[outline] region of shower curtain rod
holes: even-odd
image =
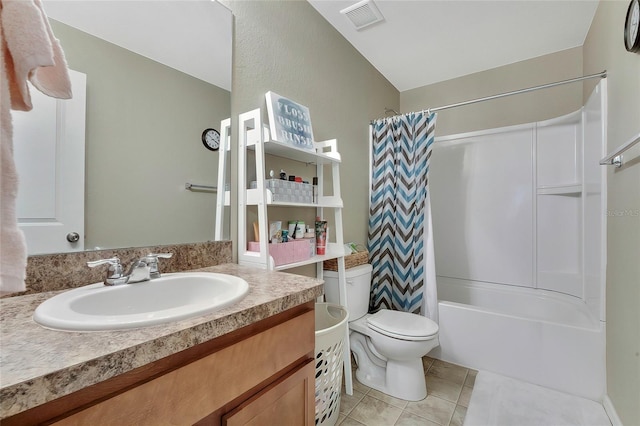
[[[428,113],[453,108],[500,98],[529,92],[538,90],[581,81],[594,78],[607,78],[607,70],[602,71],[602,72],[585,76],[570,79],[541,85],[499,94],[475,99],[438,107],[426,109],[411,113]],[[399,114],[393,117],[401,116],[407,114]]]

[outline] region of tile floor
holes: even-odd
[[[394,398],[360,384],[355,378],[355,373],[353,378],[354,391],[352,396],[346,395],[343,388],[340,407],[340,415],[336,425],[349,426],[411,426],[415,425],[428,426],[461,426],[465,417],[477,371],[430,358],[424,356],[423,361],[425,369],[428,395],[423,401],[411,402]]]

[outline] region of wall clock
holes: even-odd
[[[202,137],[202,142],[206,148],[212,151],[217,151],[220,146],[220,134],[217,130],[210,128],[203,130]]]
[[[625,48],[630,52],[640,52],[640,0],[631,0],[626,16],[624,31]]]

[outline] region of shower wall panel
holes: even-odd
[[[536,222],[537,250],[537,287],[569,294],[578,297],[583,297],[582,258],[582,138],[581,110],[575,113],[543,122],[537,123],[536,152],[537,207]]]
[[[605,130],[606,114],[606,81],[601,81],[591,94],[583,109],[584,149],[584,165],[583,170],[584,192],[584,216],[583,220],[585,245],[583,253],[584,273],[584,298],[591,312],[603,322],[605,319],[605,292],[607,251],[606,238],[607,203],[606,184],[606,178],[607,168],[599,166],[599,160],[606,155],[606,134]]]
[[[604,321],[604,288],[606,265],[606,172],[598,163],[606,148],[606,81],[600,81],[584,107],[573,113],[541,122],[436,138],[429,176],[437,277],[538,288],[566,294],[582,299],[596,318]]]
[[[533,150],[534,130],[533,126],[518,126],[507,132],[488,134],[468,134],[461,138],[450,139],[440,138],[434,148],[430,169],[430,182],[435,242],[436,270],[438,275],[454,278],[530,287],[534,286],[533,239]]]

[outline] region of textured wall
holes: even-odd
[[[184,183],[216,184],[218,154],[205,149],[201,142],[201,132],[208,127],[219,129],[220,121],[230,115],[230,96],[229,92],[60,23],[53,21],[53,28],[62,45],[71,68],[87,74],[85,228],[85,247],[89,249],[98,246],[105,248],[206,241],[213,239],[213,223],[215,211],[215,195],[210,193],[194,193],[184,190]]]
[[[235,19],[232,98],[232,116],[236,119],[239,113],[265,106],[264,94],[270,90],[309,107],[316,141],[336,138],[343,161],[341,167],[342,197],[344,201],[344,240],[365,243],[367,234],[368,206],[368,125],[370,120],[384,115],[384,106],[398,109],[399,95],[396,89],[305,1],[228,1],[224,3],[233,11]],[[310,213],[288,211],[281,213],[283,219],[305,218]],[[270,160],[271,167],[276,168],[281,164],[290,173],[296,173],[296,169],[284,162]],[[302,169],[297,173],[311,175],[310,171]]]
[[[626,165],[619,169],[608,167],[608,206],[607,246],[608,254],[606,300],[607,334],[607,380],[608,394],[624,425],[640,425],[640,311],[640,145],[636,147],[624,154]],[[628,53],[624,47],[623,30],[628,1],[601,1],[583,47],[585,73],[592,73],[606,68],[608,73],[608,153],[640,132],[640,54]],[[590,93],[592,84],[585,84],[585,98]]]
[[[477,73],[406,91],[401,93],[401,107],[403,113],[441,106],[576,77],[582,75],[582,50],[578,47]],[[578,83],[558,87],[445,110],[438,113],[436,129],[436,137],[446,135],[544,120],[572,112],[582,107],[582,85]]]

